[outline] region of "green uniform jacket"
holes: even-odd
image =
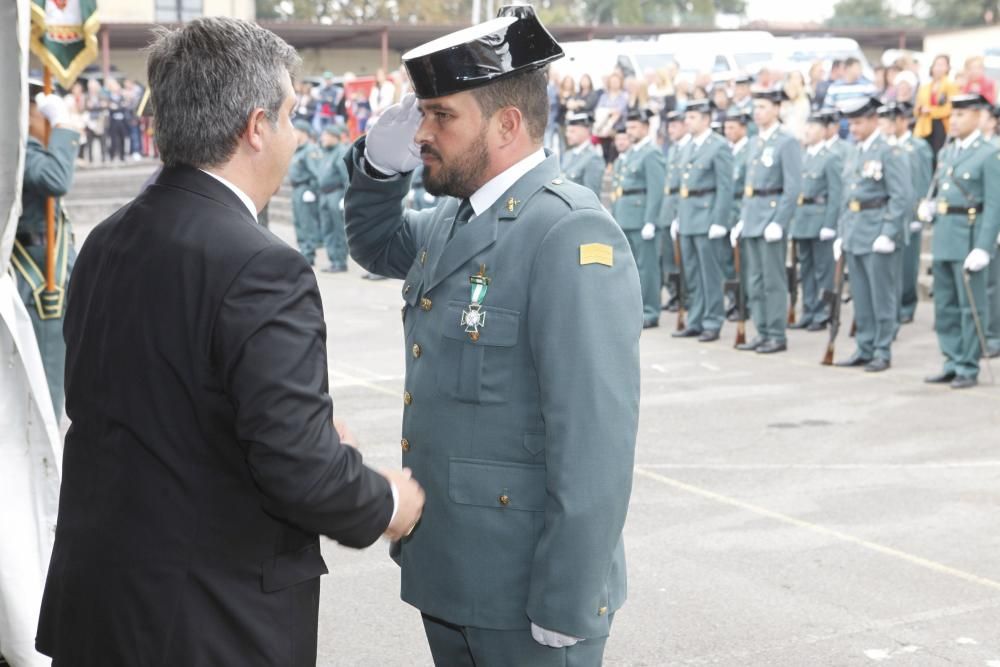
[[[623,230],[630,231],[639,230],[647,223],[659,223],[666,175],[665,156],[651,140],[640,146],[634,147],[626,152],[618,192],[640,191],[635,194],[622,194],[614,201],[612,213]]]
[[[434,210],[404,211],[400,205],[410,186],[406,175],[379,181],[368,176],[358,161],[365,151],[362,137],[348,159],[352,178],[346,198],[347,230],[352,257],[370,272],[402,279],[406,369],[402,432],[403,461],[427,492],[423,517],[412,535],[397,546],[403,599],[426,613],[457,625],[527,631],[530,623],[584,639],[608,635],[610,615],[624,603],[626,592],[622,533],[630,494],[639,405],[639,337],[643,320],[638,273],[627,239],[590,190],[562,179],[555,155],[520,178],[488,209],[449,235],[460,201],[444,197]],[[486,320],[476,340],[460,323],[471,299],[470,277],[482,272],[491,280],[481,306]]]
[[[21,216],[18,221],[18,233],[30,232],[43,235],[46,231],[46,200],[48,196],[56,197],[56,219],[61,220],[61,197],[66,194],[71,184],[75,170],[75,161],[79,144],[79,133],[63,128],[54,128],[51,133],[47,150],[37,139],[29,138],[26,149]]]
[[[714,224],[729,229],[732,203],[733,159],[731,148],[722,136],[712,131],[699,147],[694,141],[689,143],[685,156],[687,161],[682,164],[681,185],[678,202],[679,232],[684,235],[707,235],[710,226]],[[713,189],[713,192],[695,196],[691,193]]]
[[[906,140],[896,144],[906,159],[910,175],[911,191],[911,206],[908,214],[904,220],[904,231],[907,246],[910,242],[911,233],[909,223],[918,219],[917,208],[921,200],[927,196],[932,177],[933,164],[933,153],[931,147],[926,141],[911,134]]]
[[[688,134],[684,143],[676,142],[669,147],[666,156],[666,168],[664,194],[657,226],[662,229],[667,229],[677,216],[678,191],[680,186],[681,176],[681,167],[685,149],[690,144]]]
[[[974,247],[982,249],[993,257],[1000,224],[1000,153],[995,145],[981,138],[974,141],[969,148],[959,151],[956,143],[952,142],[939,153],[937,172],[937,206],[971,208],[983,203],[985,209],[972,219],[967,213],[941,214],[939,208],[934,220],[934,230],[932,242],[932,253],[935,261],[963,261]]]
[[[740,147],[738,150],[732,151],[732,147],[730,147],[733,157],[733,169],[734,173],[732,186],[733,190],[731,198],[731,207],[729,223],[727,227],[732,228],[740,218],[746,178],[746,166],[748,150],[751,140],[748,138]]]
[[[436,207],[439,198],[429,194],[424,186],[423,177],[423,165],[421,164],[412,172],[411,181],[411,209],[420,210]]]
[[[885,235],[899,245],[905,241],[904,229],[912,212],[912,199],[909,166],[901,150],[888,144],[880,133],[865,152],[860,143],[851,147],[845,160],[843,175],[843,192],[838,229],[839,234],[843,240],[843,251],[858,255],[864,255],[872,252],[872,245],[878,236]],[[852,210],[852,202],[863,203],[886,198],[887,204],[880,207],[864,210]]]
[[[814,156],[805,151],[802,165],[803,175],[799,204],[791,228],[791,238],[801,240],[818,239],[822,228],[836,230],[842,199],[841,183],[843,167],[843,161],[840,152],[823,146]],[[805,203],[806,199],[815,199],[818,203]]]
[[[321,156],[321,151],[314,143],[308,142],[296,149],[289,168],[288,177],[292,187],[301,192],[308,190],[319,196],[319,176]]]
[[[346,189],[348,182],[348,171],[344,159],[347,149],[339,145],[323,149],[318,167],[318,177],[317,182],[320,193],[325,195],[334,194],[334,191]]]
[[[792,217],[797,207],[797,200],[801,185],[801,150],[797,140],[780,127],[766,140],[759,134],[751,140],[749,149],[745,189],[753,188],[754,192],[782,190],[782,192],[763,196],[744,196],[740,215],[744,223],[742,234],[743,238],[758,238],[763,236],[764,228],[773,221],[779,224],[787,236]]]
[[[600,198],[604,174],[605,164],[604,159],[593,146],[587,145],[578,150],[567,150],[564,156],[562,171],[563,177],[589,189]]]

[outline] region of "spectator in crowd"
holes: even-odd
[[[877,65],[873,69],[874,78],[873,82],[876,92],[876,96],[883,100],[889,84],[887,77],[887,72],[885,67],[881,65]]]
[[[825,80],[825,68],[822,61],[817,60],[813,62],[809,69],[808,76],[808,84],[807,88],[809,96],[813,101],[814,108],[820,108],[816,101],[818,96],[817,92]]]
[[[302,120],[310,123],[316,114],[318,101],[316,96],[313,93],[313,87],[311,83],[307,81],[302,81],[298,83],[296,95],[296,105],[292,120]]]
[[[106,85],[106,96],[108,112],[108,133],[109,159],[113,161],[116,157],[124,162],[126,142],[129,134],[128,109],[121,87],[117,80],[110,78]]]
[[[727,86],[723,83],[717,83],[712,90],[712,95],[711,99],[714,110],[712,119],[713,123],[725,123],[727,112],[730,106],[730,99]]]
[[[138,114],[138,110],[144,96],[144,88],[131,79],[125,79],[123,87],[123,93],[125,97],[128,112],[127,116],[129,133],[129,152],[133,159],[141,159],[142,155],[141,126],[141,119]]]
[[[684,112],[688,103],[692,98],[692,82],[687,76],[679,75],[674,79],[675,91],[675,111]]]
[[[576,95],[576,84],[574,78],[570,75],[564,75],[560,81],[558,95],[558,111],[555,121],[558,127],[561,136],[565,136],[566,126],[566,115],[569,111],[569,107],[570,101],[574,99]]]
[[[628,107],[628,95],[623,86],[623,79],[617,70],[607,78],[607,87],[600,97],[595,110],[595,135],[600,139],[606,163],[612,164],[617,154],[612,141],[615,127],[619,122],[624,123]]]
[[[696,84],[691,87],[690,101],[708,99],[708,92],[705,87]]]
[[[950,58],[946,55],[937,55],[930,68],[931,80],[923,84],[918,90],[915,108],[916,123],[913,134],[926,140],[930,143],[935,156],[947,140],[949,129],[949,120],[952,108],[951,101],[959,91],[958,85],[949,77],[950,69]]]
[[[107,149],[105,141],[107,118],[107,105],[102,87],[97,79],[90,79],[87,84],[87,93],[84,108],[87,113],[86,129],[88,162],[94,164],[93,150],[96,145],[100,151],[101,162],[107,162]]]
[[[996,100],[996,87],[994,81],[986,76],[984,58],[981,56],[974,56],[969,58],[965,62],[965,81],[962,87],[962,93],[978,93],[983,95],[991,104],[995,104]]]
[[[904,102],[913,105],[915,100],[919,82],[916,74],[908,69],[902,69],[896,76],[893,82],[892,93],[893,91],[893,100],[897,102]]]
[[[642,81],[635,77],[630,77],[626,79],[625,86],[628,96],[628,111],[635,111],[648,108],[648,86]]]
[[[896,88],[896,79],[902,70],[898,63],[894,63],[886,68],[885,79],[886,77],[886,86],[883,95],[883,101],[888,102],[895,102],[897,93]]]
[[[309,89],[315,95],[316,103],[313,107],[312,125],[317,137],[325,127],[336,120],[336,109],[344,95],[343,89],[335,83],[333,72],[325,71],[323,75],[323,84],[316,90]]]
[[[784,88],[787,99],[781,102],[780,111],[780,120],[785,129],[801,142],[804,138],[806,125],[811,111],[811,103],[806,90],[804,78],[800,71],[794,70],[787,75],[784,84]]]
[[[374,123],[388,107],[398,101],[396,93],[396,85],[389,77],[384,69],[380,68],[376,71],[375,82],[370,91],[368,100],[371,112],[368,124]]]
[[[818,108],[832,106],[826,99],[829,88],[835,83],[840,81],[844,72],[844,60],[836,59],[832,61],[828,75],[825,81],[821,81],[815,88],[814,101],[814,105]]]
[[[676,74],[676,65],[672,63],[667,66],[655,71],[653,83],[649,86],[648,93],[651,109],[656,109],[662,118],[676,107],[676,95],[673,81]]]
[[[835,107],[848,100],[866,97],[874,97],[878,95],[874,84],[863,76],[861,61],[854,57],[849,57],[844,61],[842,78],[830,85],[826,92],[823,104],[825,106]]]
[[[67,99],[67,103],[73,116],[74,125],[81,129],[81,136],[79,142],[78,158],[83,161],[87,147],[87,136],[84,130],[87,124],[88,116],[86,109],[86,95],[83,84],[78,80],[73,85]]]
[[[370,98],[364,94],[362,90],[358,89],[354,91],[351,99],[349,113],[353,116],[357,123],[357,130],[360,134],[366,132],[370,121],[371,113]]]
[[[592,78],[587,74],[583,74],[580,78],[578,91],[574,95],[567,103],[567,111],[574,113],[588,113],[593,115],[601,96],[601,92],[594,89]]]

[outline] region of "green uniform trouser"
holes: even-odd
[[[658,230],[653,240],[642,240],[640,230],[627,230],[625,234],[636,262],[639,274],[643,305],[643,314],[644,322],[658,322],[661,309],[661,299],[662,279],[659,249],[663,232]]]
[[[829,318],[828,306],[822,298],[823,290],[833,290],[835,262],[833,258],[833,241],[821,241],[817,239],[801,239],[794,241],[797,245],[797,254],[800,264],[800,280],[803,298],[801,323],[805,324],[826,322]]]
[[[932,265],[934,284],[935,327],[941,352],[945,357],[944,372],[953,372],[962,377],[977,377],[979,372],[980,344],[963,279],[963,261],[934,261]],[[987,272],[985,269],[969,275],[969,283],[982,323],[985,313]]]
[[[722,255],[720,244],[727,244],[727,239],[710,240],[706,234],[680,235],[682,256],[688,297],[687,323],[689,328],[705,331],[720,331],[725,318],[725,311],[723,297],[724,269],[720,261]]]
[[[669,299],[678,298],[676,283],[670,277],[678,273],[678,269],[676,265],[674,254],[673,240],[669,233],[661,233],[659,238],[661,265],[661,280],[667,288]]]
[[[855,340],[858,354],[865,359],[884,359],[891,362],[891,346],[898,327],[899,270],[901,265],[898,254],[903,251],[899,249],[890,254],[870,253],[862,255],[845,253],[849,273],[855,320],[857,328]]]
[[[990,352],[1000,349],[1000,252],[995,251],[992,256],[991,262],[987,268],[988,274],[987,279],[986,298],[988,304],[985,308],[987,316],[983,323],[984,324],[986,341]]]
[[[558,649],[544,646],[535,642],[529,629],[505,631],[456,626],[423,614],[423,622],[434,664],[438,667],[601,667],[607,638],[586,639],[571,647]]]
[[[344,197],[344,190],[340,189],[329,193],[319,194],[319,206],[320,228],[323,243],[331,265],[346,266],[348,250],[344,217],[344,212],[340,207]]]
[[[733,248],[732,248],[728,235],[719,240],[723,243],[717,244],[716,248],[723,275],[725,281],[731,281],[736,280]],[[737,296],[735,290],[724,291],[724,296],[729,299],[731,306],[735,306]]]
[[[776,242],[768,242],[762,237],[745,239],[742,249],[748,301],[751,316],[759,336],[781,343],[786,342],[786,333],[788,298],[787,275],[785,260],[787,244],[784,238]]]
[[[913,319],[918,301],[918,282],[920,263],[920,257],[922,249],[922,232],[911,232],[909,243],[902,251],[901,285],[900,304],[900,319]]]
[[[298,186],[293,189],[292,203],[293,207],[293,220],[297,243],[301,253],[310,263],[314,262],[316,249],[320,244],[319,210],[317,202],[307,203],[302,200],[303,194],[311,189],[305,186]]]

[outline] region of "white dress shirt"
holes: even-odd
[[[236,185],[219,175],[199,168],[199,170],[217,180],[231,190],[243,203],[249,211],[254,220],[257,220],[257,211],[253,202],[249,196]]]
[[[499,174],[483,185],[468,198],[475,216],[479,216],[488,209],[515,183],[532,169],[542,163],[546,158],[544,150],[541,148]]]

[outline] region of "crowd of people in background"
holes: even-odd
[[[79,159],[89,164],[140,159],[144,157],[156,157],[156,152],[151,117],[142,115],[141,107],[146,89],[134,80],[126,78],[120,81],[110,77],[105,81],[94,78],[76,82],[65,99],[74,125],[83,129],[80,141]]]

